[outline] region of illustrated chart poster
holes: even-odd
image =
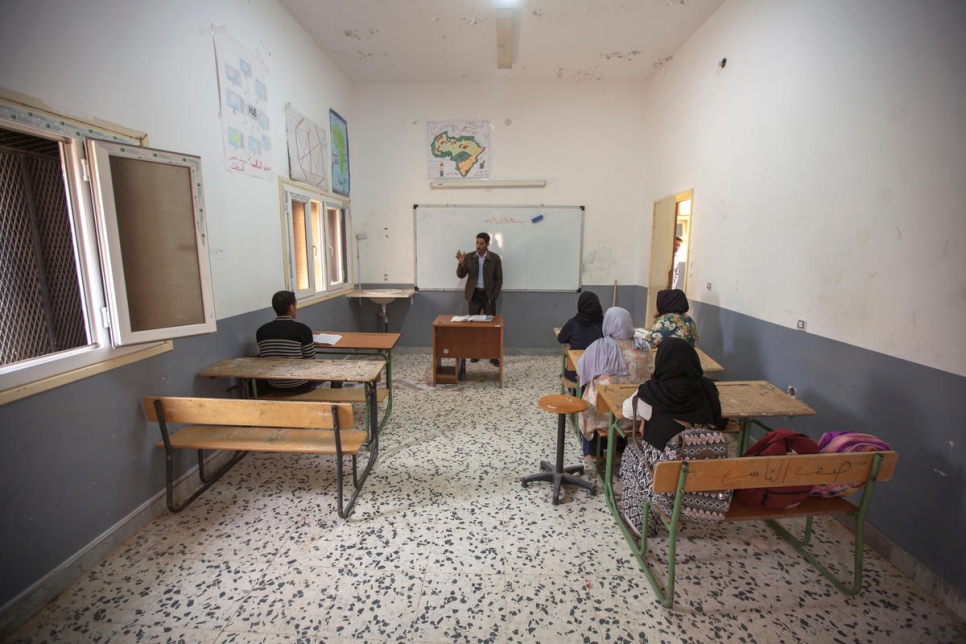
[[[348,134],[346,121],[335,110],[330,110],[330,124],[332,147],[332,192],[346,196],[350,195],[350,174]]]
[[[287,104],[285,110],[290,179],[316,186],[325,191],[329,191],[328,180],[325,165],[328,149],[328,140],[326,131]]]
[[[484,179],[490,177],[490,125],[488,121],[431,121],[427,123],[428,145],[428,174],[431,179],[448,179],[467,178]]]
[[[263,178],[272,178],[271,132],[268,111],[268,75],[267,70],[256,55],[225,34],[215,34],[215,43],[220,101],[222,134],[224,142],[227,166],[229,170]]]

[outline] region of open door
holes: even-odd
[[[693,191],[689,190],[655,201],[653,209],[652,244],[650,254],[650,262],[645,326],[650,326],[656,310],[656,299],[658,291],[674,287],[687,291],[685,286],[690,228],[691,207]],[[682,242],[676,247],[676,238],[681,238]]]

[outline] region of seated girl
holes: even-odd
[[[642,494],[653,503],[655,498],[651,474],[657,462],[674,458],[665,449],[673,437],[691,426],[723,429],[726,423],[722,417],[718,391],[713,381],[704,377],[697,352],[683,339],[671,337],[664,339],[656,356],[653,377],[638,387],[636,417],[632,397],[624,401],[622,413],[625,418],[643,418],[643,441],[641,447],[644,467],[641,473],[644,477]],[[649,522],[649,537],[656,533],[658,523],[656,519]]]
[[[643,338],[652,348],[657,348],[666,337],[677,337],[687,341],[693,348],[698,340],[698,334],[695,322],[687,313],[689,309],[689,303],[684,292],[679,289],[662,290],[657,293],[655,320],[651,328]]]
[[[649,378],[653,368],[653,360],[650,348],[646,345],[641,349],[635,349],[633,340],[634,328],[630,314],[624,308],[612,307],[604,314],[602,326],[603,337],[595,341],[587,348],[577,364],[577,370],[583,390],[582,398],[589,403],[589,407],[578,416],[578,422],[583,438],[583,454],[588,462],[595,461],[597,446],[596,442],[597,430],[608,428],[609,414],[597,414],[596,409],[597,387],[606,384],[638,383]]]
[[[577,305],[577,314],[568,321],[557,335],[558,342],[562,344],[568,344],[570,349],[585,350],[595,341],[603,337],[602,329],[603,311],[598,297],[594,292],[585,291],[580,294]],[[565,370],[564,375],[568,379],[576,381],[576,372],[571,370]]]

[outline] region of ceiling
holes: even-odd
[[[480,0],[279,0],[353,83],[425,82],[546,81],[560,80],[613,81],[648,81],[708,19],[725,0]],[[513,6],[515,31],[512,69],[497,69],[497,11]]]

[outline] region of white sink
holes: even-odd
[[[368,289],[357,291],[349,295],[349,297],[361,297],[366,298],[378,305],[386,305],[392,303],[395,299],[399,299],[411,297],[416,292],[412,289]]]

